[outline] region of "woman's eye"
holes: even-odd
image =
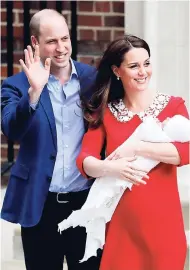
[[[149,66],[150,64],[150,62],[148,62],[144,64],[146,65],[144,66]]]

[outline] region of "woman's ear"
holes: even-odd
[[[119,77],[118,71],[118,67],[114,65],[112,66],[111,67],[111,68],[116,77]]]
[[[31,43],[34,50],[35,46],[39,44],[37,38],[36,37],[32,35],[31,38]]]
[[[113,65],[112,64],[111,68],[116,77],[119,78],[120,76],[119,75],[119,71],[117,66]]]

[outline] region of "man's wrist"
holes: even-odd
[[[29,96],[29,100],[30,104],[36,104],[38,101],[40,97],[41,91],[42,90],[38,90],[38,91],[33,89],[31,86],[28,91]]]

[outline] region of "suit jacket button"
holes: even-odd
[[[51,153],[50,158],[51,160],[55,160],[56,158],[56,156],[52,154]]]
[[[52,179],[52,177],[47,177],[47,179],[50,183]]]

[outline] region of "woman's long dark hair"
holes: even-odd
[[[150,57],[150,49],[147,43],[142,39],[132,35],[127,34],[121,38],[119,38],[109,44],[100,62],[98,67],[98,71],[94,87],[96,88],[92,97],[89,102],[82,100],[82,106],[84,114],[84,118],[88,121],[90,128],[97,128],[102,123],[104,112],[106,107],[109,102],[113,102],[124,97],[124,89],[121,80],[117,80],[117,76],[113,73],[112,68],[113,65],[119,67],[124,60],[124,56],[127,52],[133,48],[143,48],[147,51]]]

